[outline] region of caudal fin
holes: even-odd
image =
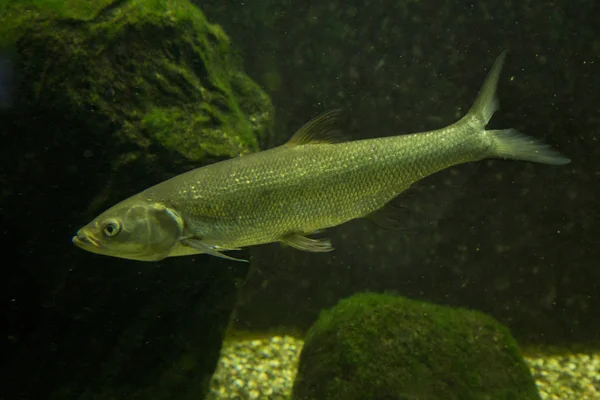
[[[554,165],[562,165],[570,163],[570,159],[553,149],[548,145],[532,137],[528,136],[513,129],[499,130],[484,130],[494,113],[498,108],[498,102],[496,94],[496,89],[500,74],[507,53],[505,49],[494,63],[472,107],[464,118],[468,123],[480,126],[483,134],[487,135],[492,140],[488,150],[487,158],[499,158],[514,159]]]

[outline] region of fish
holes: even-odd
[[[92,253],[140,261],[158,261],[170,257],[205,254],[237,261],[247,261],[231,256],[229,252],[251,246],[277,242],[308,252],[328,252],[334,249],[330,239],[313,235],[355,219],[376,215],[414,183],[441,170],[460,164],[491,158],[518,160],[551,165],[566,165],[571,160],[545,143],[512,129],[490,130],[485,129],[498,107],[496,88],[507,52],[503,52],[495,61],[469,111],[457,122],[440,129],[424,132],[360,140],[347,140],[339,128],[341,110],[328,111],[305,124],[283,145],[259,152],[241,156],[197,168],[157,184],[114,205],[80,229],[71,240],[75,245]]]

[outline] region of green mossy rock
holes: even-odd
[[[367,293],[356,295],[342,301],[332,309],[322,313],[319,319],[309,330],[301,358],[293,395],[293,400],[417,400],[492,400],[540,400],[537,388],[514,340],[507,329],[490,317],[477,312],[440,306],[394,296]]]
[[[90,136],[148,154],[157,146],[168,152],[178,152],[190,161],[231,157],[257,150],[271,132],[272,106],[268,97],[244,72],[240,63],[230,47],[228,37],[219,26],[208,23],[202,12],[187,0],[170,1],[164,0],[101,1],[69,0],[22,1],[12,0],[0,7],[3,23],[0,27],[0,45],[4,48],[15,48],[18,55],[18,97],[14,108],[27,104],[45,108],[60,114],[62,119],[84,122]]]

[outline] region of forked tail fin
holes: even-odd
[[[562,165],[570,163],[570,159],[539,140],[512,129],[500,130],[484,130],[486,126],[498,108],[498,102],[496,94],[496,89],[500,74],[507,53],[505,49],[494,63],[473,105],[463,120],[472,125],[481,127],[482,134],[487,135],[491,141],[486,158],[497,158],[514,159],[554,165]]]

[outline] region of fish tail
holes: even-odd
[[[485,158],[499,158],[520,160],[553,165],[562,165],[570,163],[570,159],[541,141],[512,129],[498,130],[485,130],[485,127],[498,109],[498,101],[496,93],[496,89],[500,74],[507,53],[505,49],[494,63],[472,107],[464,118],[470,124],[481,128],[481,133],[487,136],[486,143],[489,147]]]

